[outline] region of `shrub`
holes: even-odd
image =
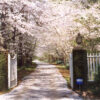
[[[62,60],[58,60],[57,59],[56,64],[63,64],[63,61]]]
[[[98,68],[98,73],[95,74],[95,86],[93,90],[93,94],[100,95],[100,65]]]
[[[67,70],[69,70],[69,63],[67,62],[65,67],[66,67]]]
[[[0,91],[6,90],[7,88],[7,65],[6,54],[5,56],[4,52],[0,52]]]
[[[99,1],[100,0],[88,0],[89,3],[95,3]]]

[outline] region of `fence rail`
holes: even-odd
[[[94,77],[95,75],[98,71],[98,66],[100,66],[100,53],[87,53],[87,57],[88,69],[88,80],[90,81],[94,81]]]

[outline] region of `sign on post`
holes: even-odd
[[[79,85],[83,85],[83,79],[81,78],[77,78],[76,80],[76,84]]]

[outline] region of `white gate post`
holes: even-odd
[[[14,59],[13,57],[12,59],[10,54],[8,54],[8,87],[9,89],[12,88],[17,85],[17,55],[15,53]]]
[[[70,78],[71,84],[72,90],[73,88],[73,56],[71,52],[70,57],[70,76],[71,80]]]

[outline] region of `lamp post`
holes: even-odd
[[[80,44],[81,46],[83,39],[80,33],[79,32],[76,38],[76,42],[79,46]]]
[[[83,41],[83,38],[79,32],[76,38],[76,42],[78,45],[77,46],[73,48],[72,59],[72,66],[73,64],[72,69],[72,74],[71,78],[72,78],[71,82],[73,85],[73,87],[71,87],[75,90],[79,89],[80,91],[85,90],[86,90],[87,86],[88,73],[87,70],[88,72],[87,61],[87,52],[81,45]]]

